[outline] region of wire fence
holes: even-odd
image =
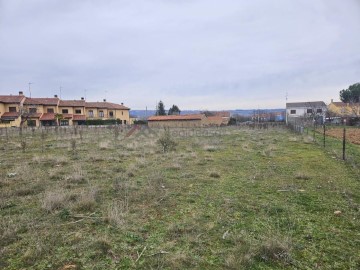
[[[322,147],[331,157],[340,160],[345,161],[360,173],[360,128],[358,127],[337,126],[327,125],[310,125],[306,126],[301,124],[289,123],[287,127],[296,133],[300,134],[309,140],[313,142],[314,145],[318,147]]]

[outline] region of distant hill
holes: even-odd
[[[253,114],[255,110],[255,111],[270,112],[275,112],[273,113],[281,112],[285,112],[285,109],[282,109],[278,108],[280,109],[249,109],[245,110],[241,109],[231,110],[223,110],[225,111],[229,111],[231,115],[235,115],[235,114],[243,116],[249,116]],[[130,113],[131,115],[141,119],[145,119],[151,116],[155,115],[156,111],[154,110],[131,110]],[[180,112],[182,115],[187,114],[193,114],[200,113],[200,110],[185,110]]]

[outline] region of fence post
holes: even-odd
[[[325,149],[326,141],[326,126],[324,123],[323,128],[323,146]]]
[[[346,129],[344,126],[343,133],[343,160],[347,159],[346,158],[345,154],[346,146]]]
[[[313,131],[313,140],[315,143],[315,122],[314,120]]]

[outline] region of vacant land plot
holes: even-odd
[[[346,137],[349,142],[360,145],[360,128],[347,128],[346,131]],[[340,139],[344,138],[343,137],[343,128],[339,128],[333,127],[335,128],[329,128],[326,132],[327,135],[330,136]]]
[[[253,130],[244,129],[184,130],[171,132],[177,144],[176,151],[163,153],[157,141],[163,130],[137,132],[125,139],[125,132],[110,129],[76,130],[64,130],[41,133],[37,131],[24,135],[1,136],[0,179],[0,269],[267,269],[360,269],[360,227],[360,192],[359,177],[348,163],[337,160],[307,139],[283,129]]]

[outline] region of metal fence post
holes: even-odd
[[[313,131],[313,140],[315,143],[315,122],[314,120]]]
[[[346,158],[345,154],[346,148],[346,129],[344,126],[343,133],[343,160],[347,159]]]

